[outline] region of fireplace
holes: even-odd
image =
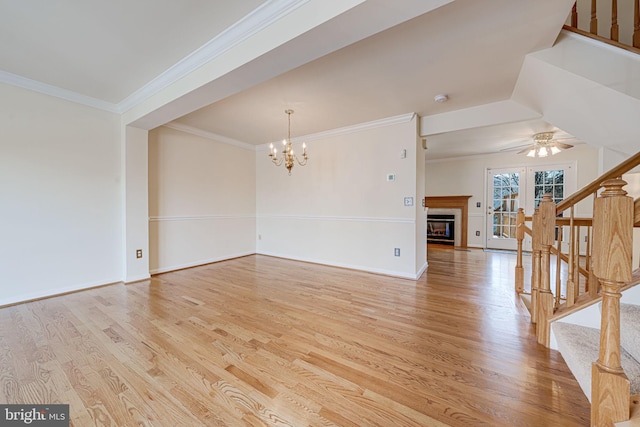
[[[467,248],[468,210],[468,200],[472,196],[426,196],[424,200],[425,205],[428,209],[427,217],[433,215],[446,214],[450,215],[453,214],[455,219],[454,221],[455,225],[450,227],[455,233],[453,246]]]
[[[427,217],[427,243],[449,245],[453,246],[455,241],[455,215],[441,214],[429,214]]]

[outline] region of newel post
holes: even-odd
[[[592,365],[591,418],[591,426],[604,426],[612,423],[629,419],[630,409],[629,403],[630,393],[629,381],[621,367],[620,328],[620,292],[623,285],[631,280],[632,268],[632,259],[633,201],[622,188],[627,183],[620,179],[612,179],[601,184],[605,189],[595,201],[594,206],[593,240],[594,244],[592,261],[595,276],[599,279],[602,286],[602,310],[599,359]]]
[[[516,228],[517,250],[517,257],[515,271],[515,282],[516,292],[520,293],[524,292],[524,278],[523,255],[523,242],[525,233],[524,229],[525,221],[525,216],[523,208],[519,208],[516,215]]]
[[[540,261],[540,287],[538,291],[538,307],[537,336],[538,342],[546,347],[550,346],[550,329],[549,320],[553,313],[555,304],[554,297],[551,291],[551,271],[550,252],[555,240],[556,206],[552,199],[550,194],[545,194],[539,206],[540,226],[540,248],[541,252]]]
[[[538,319],[538,293],[540,285],[540,259],[541,255],[540,238],[540,221],[539,208],[535,208],[534,213],[532,216],[532,265],[531,288],[531,322],[535,324]]]

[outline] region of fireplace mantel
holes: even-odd
[[[425,206],[429,208],[456,209],[461,209],[461,247],[466,248],[467,246],[468,218],[468,199],[473,196],[425,196]]]

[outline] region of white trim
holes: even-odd
[[[562,29],[560,34],[569,38],[577,40],[577,41],[587,43],[593,46],[598,48],[602,48],[610,51],[616,54],[625,55],[634,60],[637,60],[637,56],[638,54],[626,49],[619,47],[585,36],[579,34],[568,30]],[[556,44],[559,42],[557,40]]]
[[[251,255],[255,255],[255,252],[240,252],[242,253],[231,254],[219,257],[211,258],[184,264],[150,270],[150,274],[158,274],[177,270],[199,266],[213,263],[232,259]]]
[[[150,279],[150,274],[146,273],[148,274],[144,274],[136,276],[131,277],[127,277],[124,281],[125,284],[128,284],[145,280]]]
[[[55,97],[79,104],[114,113],[120,113],[117,105],[115,104],[65,89],[30,79],[0,70],[0,82],[3,83]]]
[[[144,101],[195,70],[218,57],[235,46],[307,3],[310,0],[271,0],[264,3],[240,20],[169,68],[119,103],[118,107],[121,112],[125,112]]]
[[[386,218],[364,217],[350,217],[328,216],[315,216],[293,215],[277,215],[261,214],[256,217],[260,219],[294,220],[313,221],[336,221],[359,222],[368,222],[391,223],[416,224],[416,219],[398,218]]]
[[[221,220],[246,219],[254,219],[257,217],[254,215],[192,215],[186,215],[184,216],[153,216],[149,217],[149,222],[179,221]]]
[[[328,266],[343,268],[388,276],[402,278],[404,279],[417,280],[422,273],[419,275],[406,273],[398,271],[374,268],[350,264],[327,262],[329,261],[311,258],[299,257],[273,252],[256,252],[257,255],[263,255],[292,260],[297,261],[306,262]],[[426,262],[423,268],[426,269]]]
[[[11,298],[0,299],[0,307],[20,303],[41,299],[53,297],[69,293],[110,285],[119,284],[124,283],[119,279],[111,278],[89,283],[70,286],[62,288],[57,288],[54,290],[44,290],[20,295],[9,297]]]
[[[237,140],[227,137],[190,126],[175,122],[170,122],[163,125],[165,127],[197,136],[218,142],[238,147],[252,151],[256,151],[256,146]]]
[[[428,266],[428,262],[426,260],[425,262],[421,268],[418,271],[416,275],[415,280],[419,279],[423,273],[427,270]]]
[[[373,121],[343,127],[331,130],[324,131],[299,137],[291,138],[291,143],[304,142],[309,142],[357,132],[360,132],[381,127],[398,124],[407,123],[413,119],[416,113],[408,113],[400,115]],[[267,151],[270,143],[258,145],[256,151]],[[274,141],[273,144],[281,141]]]

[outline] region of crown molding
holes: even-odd
[[[417,114],[413,112],[406,114],[400,115],[373,121],[343,127],[298,137],[291,138],[291,143],[305,142],[309,142],[322,139],[326,139],[332,137],[354,133],[391,125],[406,123],[410,122]],[[257,145],[256,151],[263,151],[268,149],[269,143]]]
[[[80,104],[114,113],[124,113],[200,67],[226,52],[243,41],[254,35],[308,2],[310,0],[271,0],[267,1],[237,22],[169,68],[117,104],[112,103],[48,84],[33,80],[0,70],[0,83],[4,83],[63,99]]]
[[[252,151],[256,151],[256,146],[240,141],[227,137],[210,132],[197,128],[175,122],[170,122],[162,126],[194,135],[218,142],[219,142]]]
[[[272,0],[264,3],[253,11],[193,52],[175,64],[126,98],[118,104],[118,110],[123,113],[134,107],[200,67],[211,61],[245,40],[307,3],[310,0]]]
[[[0,82],[4,83],[43,94],[63,99],[72,102],[114,113],[120,113],[117,105],[101,100],[58,87],[30,79],[0,70]]]

